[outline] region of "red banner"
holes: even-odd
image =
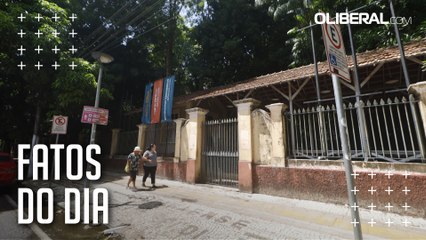
[[[163,83],[163,79],[161,79],[154,82],[152,99],[151,116],[151,123],[159,123],[160,121],[161,112],[162,98]]]

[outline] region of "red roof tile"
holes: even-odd
[[[175,101],[177,103],[182,103],[182,102],[198,100],[232,93],[244,91],[276,84],[292,80],[299,80],[314,76],[314,65],[310,64],[302,67],[295,68],[273,73],[252,78],[244,81],[229,85],[217,87],[206,90],[195,92],[188,95],[177,97]],[[385,62],[394,61],[400,58],[399,50],[397,46],[384,48],[368,51],[358,54],[357,53],[358,66],[362,67],[376,64],[380,62]],[[404,47],[406,57],[422,55],[426,54],[426,38],[421,40],[408,43]],[[318,62],[318,71],[319,75],[327,74],[329,71],[327,62]],[[350,67],[353,67],[352,58],[348,55],[348,62]]]

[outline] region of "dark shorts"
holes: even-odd
[[[131,170],[129,173],[129,174],[132,179],[136,179],[137,171],[135,170]]]

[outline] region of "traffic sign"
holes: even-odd
[[[81,120],[82,123],[96,124],[103,125],[107,125],[108,123],[108,116],[109,112],[108,109],[98,108],[97,108],[90,106],[84,106],[82,115]]]
[[[335,24],[331,24],[324,23],[322,26],[323,38],[326,50],[327,59],[329,64],[329,69],[331,73],[337,75],[351,84],[350,72],[349,71],[346,53],[345,50],[341,32],[339,25]]]
[[[66,134],[67,132],[68,117],[66,116],[59,116],[55,115],[54,117],[53,115],[52,128],[51,133],[54,134]]]

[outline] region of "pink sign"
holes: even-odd
[[[83,113],[82,112],[81,122],[83,123],[96,124],[103,125],[107,125],[108,123],[108,116],[109,112],[108,109],[98,108],[97,108],[90,106],[84,106]]]

